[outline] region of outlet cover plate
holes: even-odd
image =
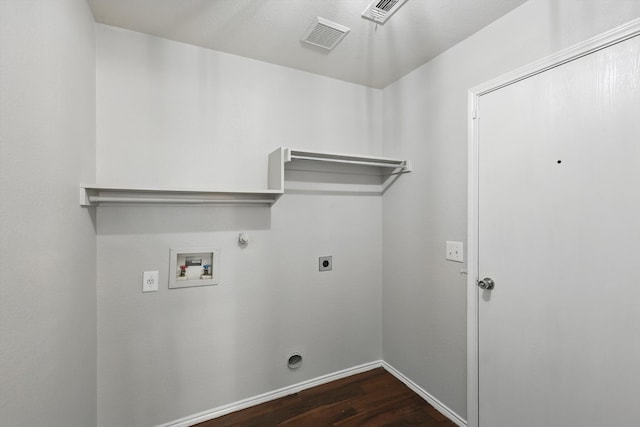
[[[143,277],[142,292],[153,292],[158,291],[159,271],[143,271]]]
[[[332,269],[332,256],[321,256],[323,257],[319,257],[319,270],[320,272],[325,271],[331,271]]]
[[[446,244],[446,259],[451,261],[460,262],[464,262],[464,254],[463,243],[459,242],[447,241]]]

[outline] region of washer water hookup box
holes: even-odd
[[[170,263],[169,288],[178,288],[216,285],[220,284],[220,249],[216,248],[196,248],[178,249],[172,248],[170,251]]]

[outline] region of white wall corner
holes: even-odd
[[[431,405],[437,410],[457,425],[461,427],[467,427],[467,421],[417,384],[403,374],[391,365],[384,361],[382,361],[382,367],[412,390]]]

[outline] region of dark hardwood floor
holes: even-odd
[[[401,382],[382,368],[379,368],[306,390],[301,392],[201,423],[196,427],[218,427],[235,426],[250,427],[287,426],[369,426],[373,427],[384,426],[390,427],[411,426],[451,426],[455,425]]]

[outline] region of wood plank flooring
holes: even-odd
[[[425,427],[454,426],[454,424],[401,382],[382,368],[369,371],[305,390],[301,392],[201,423],[196,427],[219,427],[240,426],[244,427],[297,426],[311,427],[332,426],[350,427],[355,426],[380,427],[421,426]]]

